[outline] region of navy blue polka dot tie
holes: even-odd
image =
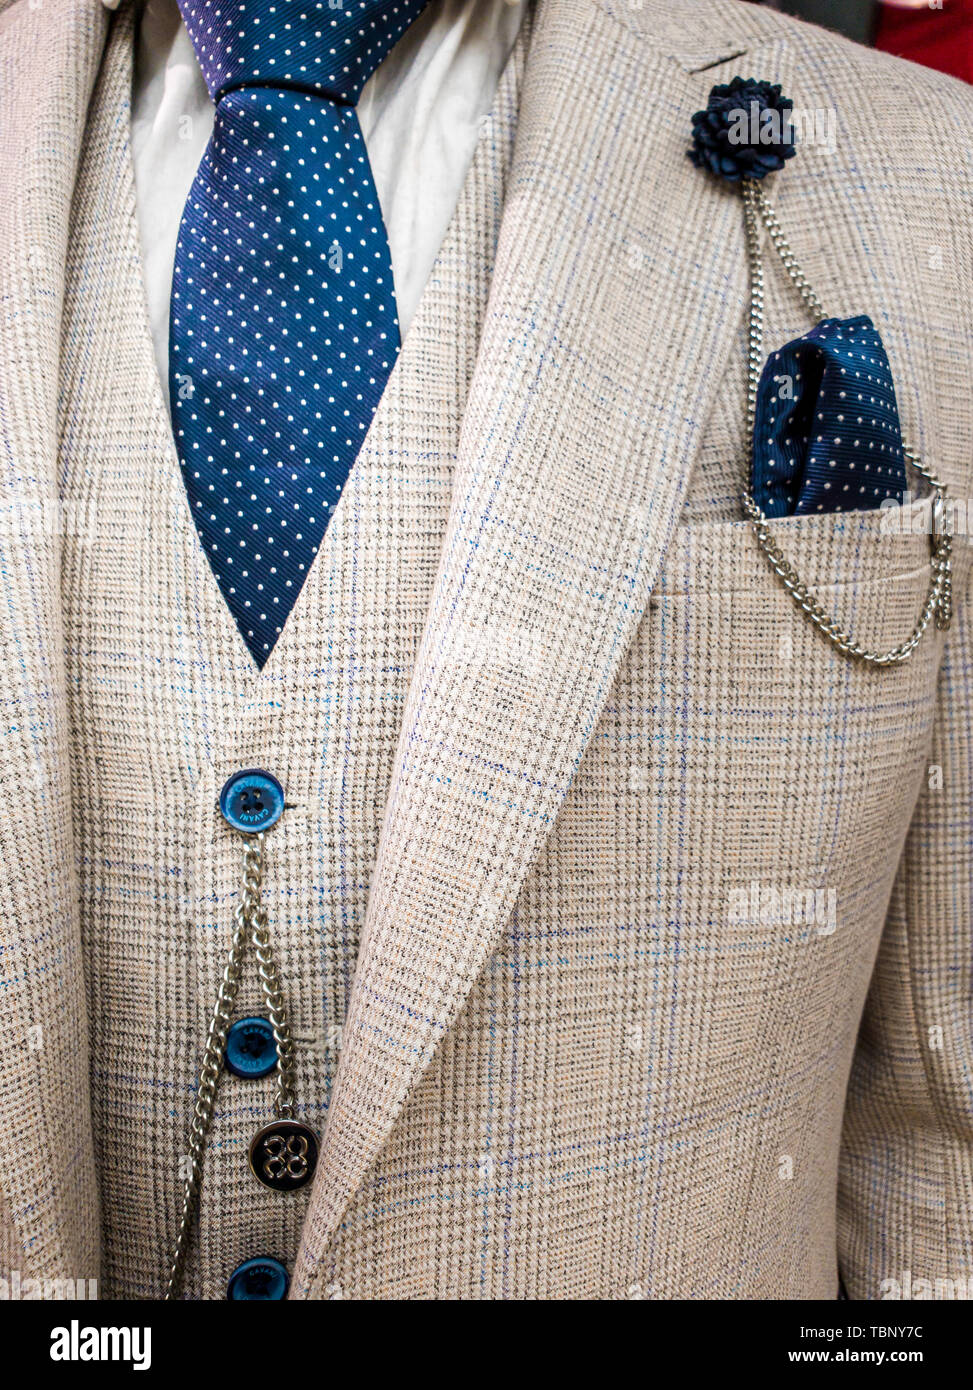
[[[231,612],[258,666],[263,666],[298,596],[390,374],[400,345],[387,235],[354,104],[369,76],[425,6],[425,0],[178,0],[216,111],[214,129],[183,213],[174,269],[170,323],[170,385],[174,432],[190,505],[205,552]]]

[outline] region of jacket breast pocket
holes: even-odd
[[[633,806],[643,807],[653,838],[687,847],[679,872],[683,889],[690,881],[706,919],[724,924],[732,893],[756,883],[810,891],[836,890],[846,920],[870,936],[879,928],[921,780],[930,775],[928,756],[944,636],[932,621],[914,653],[902,664],[881,669],[844,656],[801,613],[760,550],[748,522],[683,524],[674,534],[637,635],[619,676],[619,699],[612,707],[618,738],[640,763],[633,770]],[[931,582],[930,537],[922,528],[921,502],[895,513],[880,511],[812,515],[774,521],[771,532],[798,573],[845,630],[869,649],[888,650],[909,636],[926,600]],[[954,540],[955,604],[963,604],[970,573],[970,542],[965,535]]]

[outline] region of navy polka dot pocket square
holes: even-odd
[[[878,508],[888,498],[900,499],[907,488],[905,459],[891,370],[880,336],[867,315],[849,319],[825,318],[805,335],[770,355],[758,384],[755,415],[752,491],[757,503],[769,517]]]

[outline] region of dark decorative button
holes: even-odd
[[[285,1266],[273,1257],[262,1256],[243,1261],[231,1274],[227,1287],[227,1299],[231,1301],[271,1300],[281,1300],[285,1298],[290,1280]]]
[[[219,800],[220,811],[227,823],[236,830],[254,834],[268,829],[276,823],[284,808],[284,796],[282,786],[275,777],[262,769],[246,769],[235,773],[224,783]]]
[[[228,1031],[226,1045],[225,1060],[228,1070],[237,1076],[247,1079],[259,1079],[274,1071],[277,1059],[276,1044],[272,1025],[268,1019],[260,1016],[253,1016],[236,1020]]]
[[[249,1147],[248,1160],[252,1173],[266,1186],[279,1191],[291,1191],[301,1187],[312,1178],[317,1161],[319,1142],[316,1134],[311,1128],[299,1122],[287,1119],[277,1119],[264,1126],[254,1136]]]

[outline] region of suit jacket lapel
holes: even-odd
[[[693,54],[675,59],[647,44],[639,53],[615,17],[585,0],[542,5],[531,41],[514,162],[487,316],[464,422],[451,516],[439,574],[405,715],[318,1173],[293,1286],[293,1297],[313,1296],[323,1255],[346,1206],[472,987],[559,810],[643,609],[678,512],[712,393],[740,325],[746,287],[740,200],[692,167],[685,155],[690,118],[721,73],[693,73]],[[775,77],[773,61],[756,75]]]
[[[6,1235],[7,1248],[25,1276],[92,1278],[98,1273],[98,1203],[90,1118],[86,1012],[72,828],[68,715],[60,608],[60,525],[57,476],[59,340],[67,228],[87,108],[109,19],[104,6],[91,0],[60,0],[56,6],[19,6],[0,15],[0,189],[0,492],[6,521],[0,566],[0,597],[10,637],[0,667],[0,697],[6,712],[3,757],[4,813],[0,926],[0,965],[6,1044],[0,1069],[0,1167],[13,1232]]]

